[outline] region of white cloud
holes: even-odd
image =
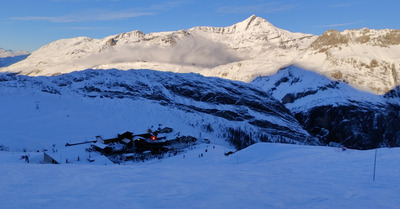
[[[51,17],[47,16],[37,16],[17,17],[9,18],[13,20],[32,21],[46,21],[58,23],[82,22],[97,21],[118,20],[123,19],[127,19],[136,17],[150,15],[154,14],[150,12],[138,12],[131,10],[118,11],[102,10],[90,10],[92,11],[85,12],[75,13],[67,15]]]
[[[202,66],[213,67],[237,61],[241,60],[240,59],[235,52],[228,49],[227,46],[207,39],[199,37],[195,38],[188,37],[167,48],[156,46],[147,46],[138,44],[137,46],[131,47],[125,46],[105,51],[99,54],[91,55],[80,60],[78,64],[97,66],[103,63],[121,63],[142,61],[153,62],[170,63],[182,65],[193,65],[193,64]]]
[[[338,27],[345,26],[354,25],[359,23],[361,22],[350,22],[348,23],[343,23],[333,24],[318,26],[316,27],[327,28]]]
[[[89,27],[81,26],[77,26],[75,27],[60,27],[59,29],[75,30],[108,30],[112,28],[108,27]]]
[[[57,23],[85,22],[96,21],[102,21],[117,20],[133,18],[141,16],[155,15],[159,11],[164,10],[168,10],[179,6],[187,2],[180,0],[172,1],[151,5],[147,7],[139,8],[134,8],[122,10],[95,9],[89,9],[82,11],[59,16],[35,16],[13,17],[8,19],[14,20],[27,21],[45,21]],[[74,0],[77,1],[90,1],[88,0]],[[53,0],[56,1],[66,1],[64,0]],[[98,0],[89,0],[92,1],[100,1]],[[115,0],[108,0],[111,1],[117,1]]]

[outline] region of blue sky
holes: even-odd
[[[223,0],[219,1],[211,0],[174,0],[170,1],[122,0],[13,0],[11,1],[2,1],[0,9],[0,48],[15,50],[26,50],[33,51],[46,44],[59,39],[81,36],[87,36],[93,38],[103,38],[110,35],[136,30],[140,30],[145,33],[186,29],[196,26],[214,26],[219,27],[228,26],[241,21],[254,14],[267,20],[276,26],[294,32],[309,33],[319,35],[329,29],[341,30],[366,27],[376,29],[400,29],[400,11],[400,1],[396,0],[277,0],[270,1],[256,0],[251,1]]]

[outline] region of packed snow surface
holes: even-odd
[[[376,177],[373,182],[373,174],[375,150],[364,151],[344,150],[337,148],[262,143],[258,143],[228,156],[223,155],[228,149],[221,146],[209,144],[200,144],[182,154],[161,160],[153,160],[142,163],[128,163],[124,165],[103,165],[69,164],[57,165],[26,163],[17,159],[23,153],[0,152],[0,200],[2,208],[28,208],[32,209],[41,208],[198,208],[370,208],[398,208],[400,201],[397,196],[400,192],[400,167],[400,149],[396,148],[377,150]]]

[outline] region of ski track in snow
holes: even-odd
[[[364,151],[350,150],[342,151],[338,148],[258,143],[227,157],[223,155],[226,147],[202,144],[183,154],[161,160],[152,160],[141,163],[132,163],[124,165],[86,165],[70,164],[64,165],[28,164],[21,162],[0,161],[0,201],[3,208],[156,208],[398,208],[400,201],[397,197],[400,191],[399,173],[394,171],[399,170],[400,149],[378,149],[376,180],[372,182],[374,150]],[[0,152],[0,159],[11,158],[12,152]],[[199,158],[200,153],[205,157]],[[15,154],[12,158],[19,156]]]

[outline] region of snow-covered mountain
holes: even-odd
[[[400,96],[396,89],[385,95],[377,95],[357,90],[345,83],[331,80],[314,72],[308,71],[294,66],[290,66],[279,71],[275,75],[266,77],[260,77],[254,80],[252,84],[257,86],[269,93],[275,98],[283,103],[292,113],[309,133],[318,138],[322,143],[334,145],[336,143],[350,147],[362,149],[366,149],[383,146],[400,146],[400,103]]]
[[[10,50],[5,50],[0,48],[0,68],[5,67],[6,67],[22,60],[29,56],[29,52],[25,51],[19,51],[15,52]]]
[[[400,60],[398,54],[400,54],[400,30],[392,30],[388,29],[382,30],[375,30],[364,28],[360,30],[348,30],[341,32],[333,30],[327,31],[316,39],[310,46],[306,53],[299,57],[295,64],[307,69],[311,69],[332,79],[344,81],[349,84],[360,89],[371,91],[378,94],[384,94],[400,84]]]
[[[249,84],[243,82],[211,77],[206,77],[196,74],[184,74],[146,70],[89,70],[48,77],[33,77],[11,74],[0,74],[0,112],[2,116],[0,120],[0,135],[9,140],[4,146],[17,147],[25,146],[40,149],[55,143],[60,144],[73,141],[91,140],[97,135],[119,133],[129,130],[139,132],[160,124],[174,127],[184,135],[199,136],[212,139],[213,143],[222,144],[226,142],[238,149],[244,148],[253,143],[262,141],[345,146],[360,149],[368,149],[377,147],[400,146],[400,94],[396,89],[383,96],[357,90],[343,82],[333,81],[314,72],[293,66],[278,71],[274,76],[259,77]]]
[[[276,27],[264,19],[253,15],[244,21],[228,27],[196,27],[186,30],[145,34],[139,31],[130,32],[109,36],[103,39],[93,39],[86,37],[59,40],[42,47],[33,53],[25,60],[0,70],[4,72],[15,72],[27,75],[55,75],[92,68],[97,69],[148,69],[186,73],[191,72],[199,73],[206,76],[214,76],[248,82],[259,76],[274,75],[279,69],[293,64],[315,71],[332,79],[344,81],[357,88],[366,90],[379,94],[383,94],[389,91],[399,84],[400,60],[397,56],[400,52],[400,30],[372,30],[368,29],[354,30],[349,30],[341,32],[330,30],[320,36],[298,33],[293,33]]]
[[[32,150],[50,148],[52,144],[63,145],[68,142],[93,140],[94,136],[101,135],[111,136],[128,130],[139,133],[162,124],[173,128],[182,135],[206,138],[214,143],[237,148],[242,148],[259,141],[299,143],[304,144],[319,144],[314,137],[310,136],[283,105],[268,94],[255,88],[250,84],[218,78],[209,78],[196,74],[179,74],[146,70],[132,70],[128,71],[112,70],[88,70],[50,77],[33,77],[11,74],[0,74],[0,127],[1,145],[20,150],[24,148]]]
[[[15,52],[11,50],[7,50],[0,48],[0,58],[13,57],[22,55],[26,55],[30,53],[27,51],[15,51]]]

